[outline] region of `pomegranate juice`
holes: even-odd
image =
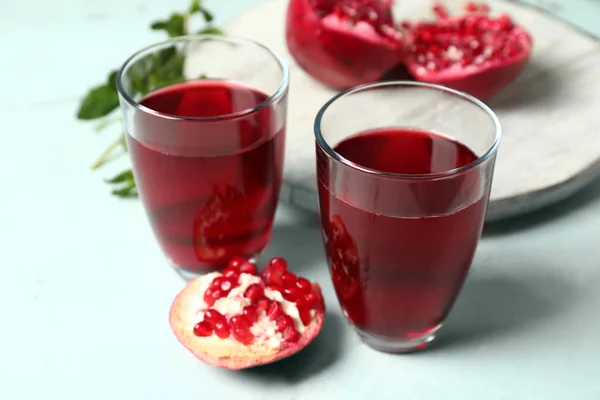
[[[340,304],[351,322],[363,333],[392,340],[408,340],[420,338],[435,330],[449,312],[467,274],[482,230],[488,195],[476,168],[445,178],[406,178],[375,175],[329,159],[317,145],[318,163],[319,195],[325,245],[334,285]],[[447,171],[467,165],[478,158],[469,148],[444,136],[417,130],[384,129],[360,133],[345,139],[333,148],[338,154],[360,166],[379,171],[400,174],[427,174]]]
[[[136,182],[154,231],[163,250],[173,264],[186,270],[199,271],[223,267],[233,256],[249,257],[261,251],[269,239],[281,182],[284,148],[284,124],[271,103],[249,112],[245,111],[262,104],[268,96],[253,88],[230,82],[206,80],[175,85],[161,89],[142,99],[141,105],[158,112],[187,119],[169,119],[148,113],[139,113],[135,115],[134,132],[128,132],[127,141],[133,162]]]

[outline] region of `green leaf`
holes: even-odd
[[[136,187],[134,186],[126,186],[126,187],[118,189],[113,189],[112,194],[118,197],[125,198],[133,198],[138,197],[138,193]]]
[[[200,1],[198,0],[192,0],[192,2],[189,10],[189,14],[193,14],[197,12],[201,11]]]
[[[111,87],[104,85],[93,88],[83,100],[77,113],[77,118],[83,120],[90,120],[99,118],[107,115],[119,106],[118,94],[115,87]]]
[[[216,27],[212,26],[210,26],[197,31],[197,34],[210,34],[221,35],[225,33],[220,29]]]
[[[170,16],[169,20],[163,21],[157,21],[151,24],[151,29],[156,30],[162,30],[166,32],[171,37],[182,36],[186,34],[185,20],[185,16],[181,14],[175,13]]]
[[[213,21],[214,17],[209,11],[205,9],[200,9],[202,10],[199,10],[203,15],[206,22],[209,23]]]
[[[166,30],[167,28],[167,23],[162,21],[157,21],[151,24],[151,29],[154,30]]]
[[[134,182],[134,179],[132,170],[126,170],[121,173],[110,179],[105,180],[105,182],[110,183],[117,183],[130,182],[128,183]]]
[[[115,88],[116,91],[116,82],[118,70],[113,70],[109,75],[107,82],[107,86],[110,87]]]

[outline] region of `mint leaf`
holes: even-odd
[[[214,17],[209,11],[205,9],[200,9],[202,10],[199,10],[203,15],[204,18],[207,23],[209,23],[213,21]]]
[[[192,0],[192,2],[189,10],[189,14],[193,14],[198,12],[201,11],[200,1],[198,0]]]
[[[123,172],[110,179],[105,180],[105,182],[110,183],[134,182],[134,179],[132,170],[127,170]]]
[[[107,82],[107,86],[111,87],[116,89],[116,82],[118,70],[113,70],[109,75]]]
[[[83,120],[90,120],[99,118],[107,115],[119,106],[119,102],[116,87],[111,87],[104,85],[93,88],[83,100],[77,113],[77,118]]]
[[[171,38],[174,37],[186,35],[185,18],[183,15],[177,13],[173,13],[168,20],[164,21],[157,21],[151,24],[151,29],[156,30],[162,30],[166,32]]]
[[[221,35],[225,33],[220,29],[216,27],[210,26],[205,28],[204,28],[196,32],[198,34],[210,34]]]
[[[134,198],[138,197],[138,195],[137,188],[133,185],[129,185],[123,188],[117,189],[116,189],[111,192],[114,195],[118,197],[125,198]]]

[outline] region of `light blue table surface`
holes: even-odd
[[[112,198],[102,180],[120,168],[116,165],[94,174],[88,169],[91,162],[112,139],[112,133],[93,134],[90,126],[74,120],[74,111],[83,92],[135,50],[163,36],[147,29],[148,22],[188,6],[185,0],[84,0],[30,1],[0,0],[0,71],[1,83],[0,215],[0,399],[148,399],[300,399],[595,400],[600,399],[600,181],[568,201],[538,213],[487,227],[466,286],[437,343],[427,352],[402,356],[385,355],[366,348],[343,322],[325,266],[316,217],[280,206],[269,254],[285,254],[297,270],[322,283],[330,312],[321,336],[300,355],[264,368],[239,372],[221,371],[199,363],[179,345],[168,328],[167,313],[171,301],[184,281],[169,268],[154,239],[140,203]],[[213,0],[207,3],[222,21],[258,1]],[[581,5],[578,20],[589,24],[589,2],[573,1],[566,15],[576,15],[576,6]]]

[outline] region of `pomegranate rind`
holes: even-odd
[[[384,38],[367,22],[359,22],[353,25],[333,14],[320,17],[307,0],[290,0],[287,11],[286,34],[287,47],[297,64],[308,74],[321,83],[334,89],[344,90],[354,86],[379,80],[388,72],[401,64],[404,57],[401,34],[397,31],[389,33],[398,37],[394,40],[390,37]],[[389,9],[390,30],[392,30],[391,5],[393,0],[384,0],[381,6]]]
[[[321,291],[319,284],[313,283],[313,289],[320,299],[320,305],[317,309],[314,319],[305,329],[298,342],[292,343],[283,342],[281,348],[275,348],[263,345],[243,345],[232,338],[222,339],[215,336],[205,337],[198,337],[193,334],[193,326],[198,322],[194,317],[198,297],[202,298],[201,287],[201,277],[190,281],[176,297],[171,306],[169,314],[169,322],[172,330],[180,343],[199,359],[205,363],[217,367],[238,370],[271,363],[290,356],[305,348],[321,331],[325,317],[325,308]]]
[[[528,31],[521,27],[515,25],[513,34],[519,36],[522,46],[522,52],[499,63],[488,63],[477,67],[472,66],[459,70],[455,69],[436,71],[427,71],[424,75],[417,72],[424,66],[414,61],[410,53],[405,60],[405,65],[411,76],[418,81],[446,86],[469,94],[483,101],[490,99],[496,95],[517,78],[527,65],[530,59],[534,41]],[[452,21],[452,18],[447,20]]]

